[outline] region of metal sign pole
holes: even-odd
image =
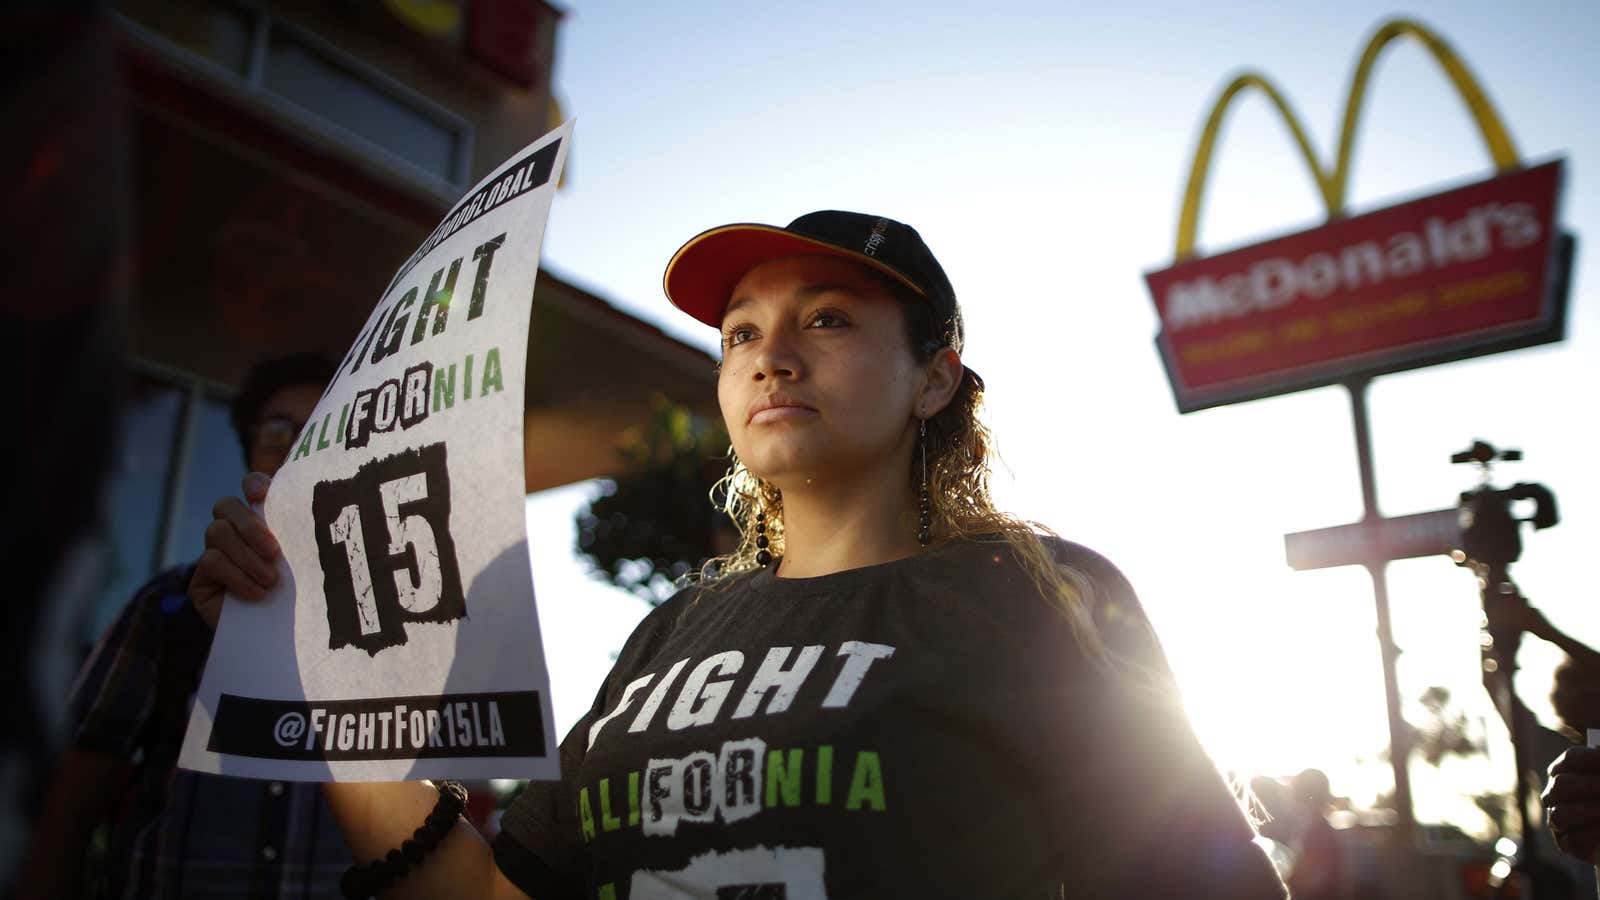
[[[1411,845],[1415,832],[1415,826],[1408,766],[1410,748],[1401,714],[1396,667],[1398,652],[1393,638],[1386,579],[1387,560],[1372,559],[1364,564],[1372,580],[1382,664],[1390,740],[1390,753],[1395,787],[1394,802],[1398,816],[1396,830],[1404,845]],[[1343,382],[1350,396],[1364,510],[1361,524],[1376,528],[1381,518],[1377,505],[1369,420],[1365,396],[1371,378],[1358,378]]]

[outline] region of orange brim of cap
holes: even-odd
[[[793,256],[828,255],[873,267],[922,295],[922,289],[894,268],[871,257],[840,248],[832,244],[769,225],[745,223],[722,226],[705,231],[686,242],[669,260],[662,284],[670,302],[693,318],[714,328],[720,328],[724,311],[739,280],[754,267],[769,260]]]

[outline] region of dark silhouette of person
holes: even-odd
[[[113,821],[105,885],[116,897],[338,897],[338,877],[352,860],[318,786],[207,775],[175,768],[193,700],[210,650],[212,631],[185,597],[194,563],[162,571],[139,589],[89,658],[79,676],[72,706],[77,712],[75,735],[56,763],[18,887],[20,897],[58,898],[78,896],[83,886],[85,853],[92,833],[104,819]],[[232,404],[232,418],[249,468],[272,473],[283,464],[333,372],[333,362],[315,354],[302,354],[264,362],[252,370]]]
[[[1299,809],[1301,825],[1291,845],[1296,852],[1294,866],[1287,880],[1290,896],[1296,900],[1343,900],[1349,896],[1344,853],[1336,831],[1325,817],[1333,801],[1327,776],[1318,769],[1305,769],[1292,779],[1288,789],[1289,798]]]
[[[1505,689],[1509,673],[1496,666],[1484,665],[1484,684],[1508,729],[1517,734],[1514,722],[1520,720],[1530,783],[1542,791],[1547,789],[1553,764],[1577,742],[1581,742],[1586,729],[1600,727],[1600,653],[1555,627],[1543,613],[1518,594],[1502,600],[1507,604],[1504,613],[1520,632],[1532,635],[1561,648],[1568,656],[1555,669],[1550,700],[1561,722],[1555,730],[1541,723],[1513,693]],[[1540,880],[1541,896],[1596,897],[1595,872],[1591,865],[1580,865],[1568,858],[1546,854],[1536,875]],[[1547,808],[1543,817],[1560,847],[1563,841]]]

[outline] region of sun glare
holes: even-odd
[[[1258,775],[1285,777],[1314,766],[1327,773],[1337,793],[1367,797],[1388,787],[1387,778],[1377,785],[1363,772],[1387,743],[1382,679],[1367,578],[1360,570],[1297,574],[1284,570],[1236,574],[1228,592],[1204,605],[1167,606],[1159,599],[1169,593],[1157,584],[1147,588],[1150,608],[1184,695],[1186,708],[1197,734],[1219,767],[1244,779]]]
[[[1201,603],[1174,603],[1189,583],[1164,582],[1141,572],[1141,592],[1177,676],[1191,724],[1218,767],[1245,783],[1256,776],[1285,779],[1309,767],[1323,770],[1336,797],[1347,797],[1356,809],[1373,807],[1393,789],[1393,771],[1387,756],[1389,736],[1371,583],[1363,569],[1351,568],[1307,572],[1244,566],[1226,591]],[[1469,737],[1487,745],[1489,752],[1447,756],[1434,765],[1414,756],[1409,769],[1417,821],[1452,823],[1471,833],[1486,833],[1488,822],[1472,795],[1509,789],[1504,729],[1495,721],[1477,681],[1474,606],[1453,593],[1449,567],[1400,566],[1391,581],[1392,605],[1405,604],[1394,616],[1397,644],[1418,648],[1409,658],[1403,651],[1399,670],[1403,717],[1413,726],[1427,728],[1431,715],[1418,700],[1428,686],[1448,688],[1448,716],[1463,715]],[[1463,645],[1443,656],[1428,647]]]

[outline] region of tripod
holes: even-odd
[[[1509,574],[1509,566],[1519,558],[1522,548],[1520,525],[1527,521],[1537,530],[1554,526],[1559,521],[1554,496],[1548,488],[1536,483],[1518,483],[1506,489],[1495,489],[1490,480],[1492,462],[1521,460],[1523,454],[1516,450],[1498,450],[1484,441],[1475,441],[1470,449],[1452,454],[1451,463],[1478,465],[1480,472],[1479,486],[1460,495],[1461,546],[1452,554],[1458,565],[1470,567],[1477,576],[1484,615],[1486,638],[1482,641],[1485,682],[1510,729],[1516,769],[1515,798],[1523,835],[1515,869],[1527,876],[1531,900],[1550,900],[1555,881],[1539,857],[1540,831],[1529,818],[1528,801],[1531,790],[1528,777],[1530,739],[1528,717],[1520,714],[1521,705],[1515,693],[1514,680],[1522,630],[1516,611],[1527,603]],[[1513,515],[1512,503],[1532,500],[1535,512],[1522,520]]]

